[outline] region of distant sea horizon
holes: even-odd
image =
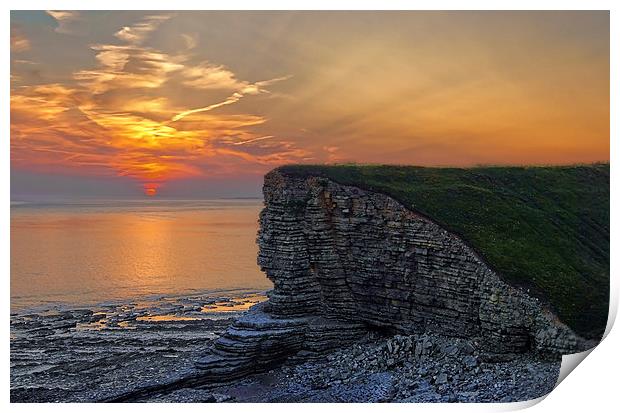
[[[243,200],[261,200],[264,198],[258,195],[238,196],[210,197],[169,197],[157,195],[150,197],[145,195],[141,197],[120,197],[98,196],[59,197],[43,197],[17,196],[11,195],[10,202],[12,206],[21,206],[27,204],[36,204],[40,205],[55,204],[62,204],[100,202],[112,203],[113,202],[130,202],[132,201],[150,203],[156,203],[160,201],[170,202],[197,201],[210,201]]]
[[[148,198],[109,198],[97,197],[29,199],[11,197],[11,310],[16,311],[49,305],[76,306],[95,304],[106,301],[121,301],[156,295],[178,295],[209,291],[238,290],[268,290],[272,285],[256,265],[258,214],[263,206],[261,197],[245,197],[200,199]]]

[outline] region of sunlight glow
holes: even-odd
[[[28,19],[43,12],[32,11],[11,13],[11,167],[31,171],[121,177],[137,182],[150,197],[159,191],[152,185],[179,180],[263,175],[268,170],[285,163],[354,162],[460,166],[482,164],[564,163],[609,161],[609,18],[607,12],[414,12],[332,13],[329,18],[313,12],[186,12],[166,13],[114,12],[115,19],[102,19],[97,11],[51,12],[43,19]],[[55,53],[46,52],[53,44]]]

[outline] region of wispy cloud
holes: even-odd
[[[257,82],[252,84],[246,84],[245,87],[241,89],[241,93],[245,94],[254,95],[262,93],[269,93],[271,92],[264,88],[278,82],[287,80],[293,77],[289,74],[288,76],[284,76],[268,80],[262,81]]]
[[[244,145],[259,141],[261,141],[274,138],[274,136],[272,135],[266,135],[268,136],[264,136],[251,139],[243,141],[235,142],[231,144],[238,146],[241,145]]]
[[[30,49],[31,45],[29,39],[24,36],[17,28],[11,27],[10,41],[11,49],[11,53],[18,53],[26,51]]]
[[[103,45],[93,45],[92,49],[98,52],[96,58],[100,64],[99,68],[88,70],[81,70],[75,73],[74,77],[88,87],[95,93],[99,94],[115,88],[157,88],[166,82],[170,73],[183,68],[184,56],[171,56],[157,50],[133,46]]]
[[[176,115],[172,118],[172,122],[178,121],[187,116],[198,113],[210,111],[217,108],[235,103],[241,99],[243,95],[239,93],[235,93],[230,96],[225,100],[221,102],[217,103],[204,107],[188,110],[180,113]]]
[[[208,62],[204,62],[196,66],[191,66],[184,68],[181,74],[184,78],[183,84],[192,87],[200,89],[227,90],[234,90],[242,94],[254,95],[269,92],[264,88],[277,82],[289,79],[291,75],[253,83],[237,79],[235,74],[223,65],[215,65]]]
[[[182,84],[195,88],[204,89],[214,89],[239,90],[247,84],[238,80],[233,72],[227,69],[222,65],[215,65],[205,62],[197,66],[187,67],[180,73],[185,79]]]
[[[150,33],[157,29],[158,26],[165,21],[172,17],[169,15],[155,15],[151,16],[147,16],[139,22],[132,26],[126,26],[115,33],[116,37],[130,44],[138,45],[144,42]]]
[[[179,113],[172,118],[172,122],[175,122],[187,116],[198,113],[210,111],[220,107],[232,104],[237,102],[246,95],[256,95],[262,93],[270,93],[262,87],[290,78],[290,76],[277,78],[269,80],[257,82],[252,84],[244,81],[237,81],[234,76],[223,75],[221,78],[219,83],[215,82],[210,82],[212,88],[231,89],[237,89],[237,91],[223,101],[203,107],[189,110]],[[221,73],[231,73],[224,69]]]
[[[198,43],[197,37],[195,35],[187,34],[182,34],[181,36],[185,44],[185,48],[188,50],[194,49],[197,45]]]
[[[73,34],[73,31],[71,27],[72,23],[80,19],[80,14],[76,11],[55,11],[49,10],[45,12],[57,21],[57,26],[54,30],[55,32],[65,34]]]
[[[340,149],[338,146],[324,146],[323,149],[327,154],[327,161],[330,162],[337,162],[342,161],[343,158],[338,154],[338,153]]]
[[[74,101],[73,90],[60,84],[47,84],[21,88],[18,93],[11,94],[11,106],[19,109],[24,108],[36,108],[38,119],[51,120],[58,116],[59,114],[68,110],[72,105]]]

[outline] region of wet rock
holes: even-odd
[[[474,368],[478,365],[478,361],[477,360],[474,356],[468,355],[463,358],[463,363],[466,367],[470,369]]]
[[[207,397],[203,399],[203,402],[209,402],[218,403],[227,402],[232,400],[232,397],[224,394],[214,393],[212,393]]]
[[[460,352],[465,355],[470,355],[474,353],[475,352],[475,348],[473,344],[472,343],[468,341],[465,341],[461,343],[461,345]]]
[[[436,377],[435,382],[437,384],[446,384],[448,381],[448,377],[446,373],[441,373]]]
[[[449,344],[441,349],[441,352],[446,355],[454,356],[458,354],[459,353],[459,349],[457,345],[455,344]]]
[[[102,305],[94,306],[90,309],[73,309],[35,313],[30,312],[16,313],[11,317],[11,367],[10,371],[11,400],[15,402],[92,402],[111,399],[133,392],[145,386],[160,386],[168,381],[172,382],[185,376],[195,374],[194,361],[202,355],[205,347],[227,328],[241,312],[227,312],[225,316],[210,320],[211,314],[191,314],[198,319],[189,322],[174,318],[185,314],[176,314],[177,302],[183,301],[185,305],[200,304],[203,299],[199,297],[193,301],[182,298],[165,298],[171,305],[162,305],[158,302],[145,301],[144,308],[117,303]],[[180,392],[170,400],[170,393],[153,396],[160,401],[198,401],[209,392]],[[172,317],[169,321],[135,321],[135,315],[158,316],[163,320]]]

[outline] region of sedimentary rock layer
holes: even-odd
[[[464,242],[429,219],[407,209],[390,197],[316,177],[292,177],[275,170],[266,175],[264,189],[265,207],[260,216],[258,264],[275,285],[268,302],[240,321],[216,344],[214,353],[198,365],[227,374],[244,374],[294,354],[305,355],[316,354],[358,337],[364,326],[405,334],[426,332],[457,337],[478,337],[483,347],[491,353],[517,353],[531,351],[566,354],[582,350],[588,345],[525,292],[506,283]],[[240,356],[243,360],[239,367],[234,363]],[[350,331],[339,338],[338,331]]]

